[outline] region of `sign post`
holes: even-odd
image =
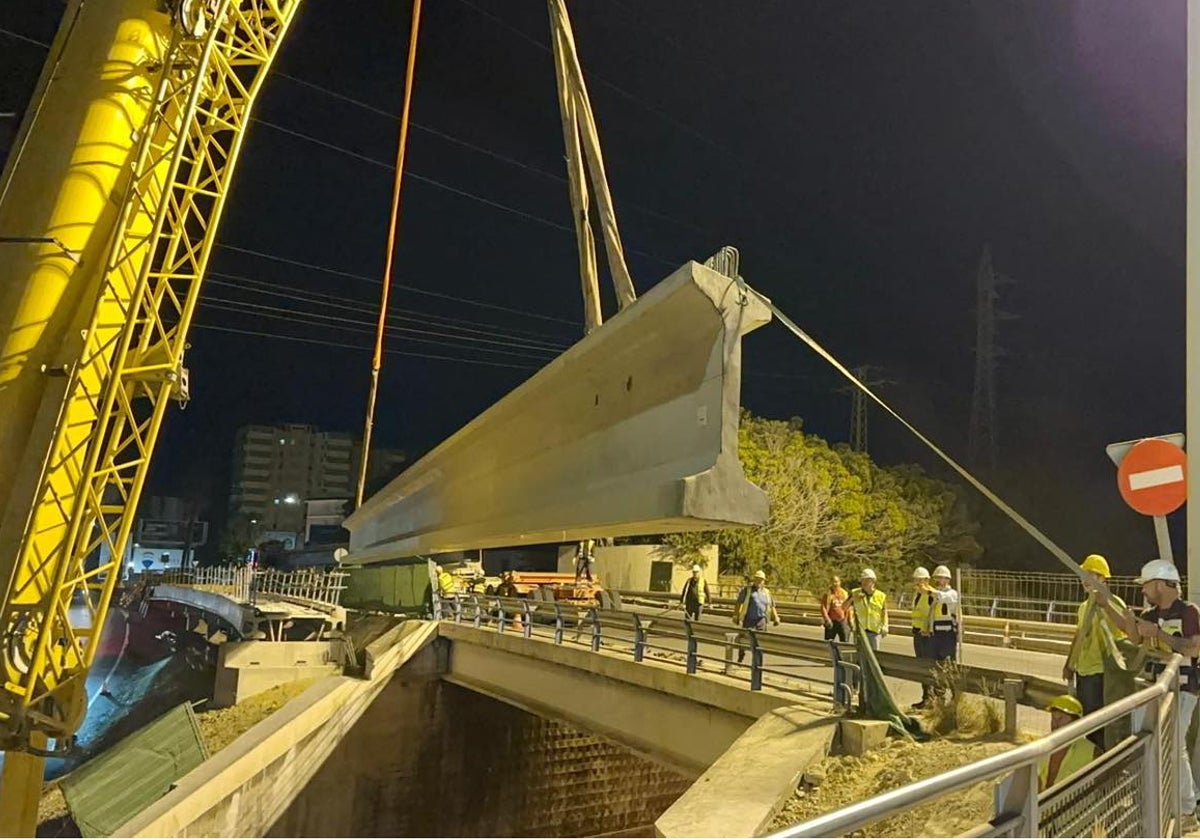
[[[1187,457],[1183,449],[1185,438],[1180,434],[1110,444],[1105,450],[1118,469],[1118,489],[1125,502],[1137,512],[1153,517],[1160,558],[1174,563],[1166,517],[1183,505],[1187,497]]]

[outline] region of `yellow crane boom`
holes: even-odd
[[[169,401],[187,399],[186,337],[253,102],[295,13],[300,0],[72,0],[0,185],[0,580],[8,581],[0,611],[3,688],[0,692],[0,744],[6,752],[0,787],[0,835],[33,835],[45,755],[68,746],[87,709],[85,681],[113,592],[157,436]]]

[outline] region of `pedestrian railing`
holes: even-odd
[[[255,595],[268,595],[285,600],[321,607],[336,608],[340,606],[340,600],[345,587],[346,572],[309,569],[284,572],[274,569],[260,570],[255,576],[254,587]]]
[[[1000,754],[885,793],[788,828],[772,837],[838,837],[860,830],[870,837],[872,824],[930,802],[948,803],[952,793],[977,784],[994,780],[994,818],[965,835],[975,837],[1178,837],[1182,810],[1178,774],[1188,770],[1181,762],[1182,736],[1179,717],[1179,656],[1175,656],[1152,685],[1039,739]],[[1073,776],[1060,781],[1042,793],[1038,791],[1039,764],[1051,754],[1108,725],[1128,721],[1131,734]]]
[[[855,645],[786,635],[775,632],[714,625],[671,616],[671,609],[649,616],[630,611],[578,606],[563,602],[464,594],[434,600],[435,618],[564,644],[580,644],[595,650],[630,654],[635,661],[653,660],[682,667],[688,674],[715,673],[748,681],[750,689],[781,688],[830,699],[849,708],[863,688]],[[876,658],[884,675],[918,683],[930,680],[930,662],[895,653],[876,652]],[[1064,684],[1024,675],[1011,701],[1041,706],[1067,689]],[[1013,676],[993,669],[972,667],[963,670],[963,690],[988,694]]]
[[[236,566],[196,567],[184,570],[176,569],[166,571],[152,579],[155,584],[184,586],[225,595],[240,602],[248,602],[251,598],[254,573],[250,567],[243,565]]]
[[[1074,625],[1033,620],[1028,621],[968,613],[964,619],[964,640],[970,643],[1030,650],[1066,653],[1074,633]],[[823,623],[817,603],[794,603],[777,600],[777,607],[780,617],[785,623],[819,626]],[[622,590],[619,594],[625,603],[657,606],[678,603],[679,596],[668,593]],[[889,610],[893,632],[905,632],[910,625],[911,615],[907,609],[902,607]],[[733,599],[713,598],[706,607],[707,612],[718,615],[731,615],[736,604]]]
[[[751,691],[771,687],[824,697],[832,697],[834,681],[830,643],[789,637],[751,629],[726,628],[668,616],[643,616],[636,612],[579,606],[561,602],[476,595],[459,595],[437,600],[436,617],[446,620],[563,644],[577,644],[598,652],[628,653],[635,662],[650,660],[683,668],[687,674],[716,673],[748,681]]]

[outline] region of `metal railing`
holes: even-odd
[[[334,608],[339,607],[342,593],[346,588],[344,582],[349,573],[338,571],[325,571],[317,569],[308,569],[286,572],[274,569],[267,569],[258,571],[255,577],[254,586],[255,593],[312,605]]]
[[[509,632],[564,643],[584,644],[594,651],[628,652],[636,662],[651,658],[662,663],[682,666],[688,674],[707,672],[746,680],[751,690],[778,688],[812,694],[850,708],[864,684],[855,676],[859,669],[856,645],[740,628],[726,628],[661,614],[646,616],[636,612],[579,606],[561,602],[467,594],[434,601],[435,617],[477,627],[490,626],[500,633]],[[919,683],[931,679],[929,661],[883,651],[874,654],[885,676]],[[1040,707],[1067,689],[1063,683],[1025,675],[1012,701]],[[1001,671],[973,666],[963,670],[963,690],[987,694],[1013,676]]]
[[[964,640],[969,643],[1050,652],[1066,653],[1074,632],[1074,624],[1051,623],[1040,620],[1029,621],[968,613],[964,618]],[[783,623],[820,627],[822,621],[817,602],[805,603],[788,602],[777,599],[776,605]],[[642,591],[620,590],[620,595],[624,603],[661,607],[678,603],[678,594]],[[718,615],[731,615],[735,605],[734,599],[717,597],[710,600],[706,607],[706,613]],[[910,612],[903,608],[892,608],[889,613],[893,632],[904,632],[910,625]]]
[[[774,834],[774,838],[811,837],[836,837],[867,828],[876,822],[936,800],[945,803],[949,794],[979,783],[995,780],[995,818],[967,834],[973,837],[1059,837],[1082,836],[1121,837],[1160,837],[1179,836],[1182,798],[1177,780],[1182,769],[1178,671],[1181,658],[1175,655],[1153,684],[1031,743],[845,807]],[[1039,762],[1094,731],[1128,718],[1132,734],[1075,774],[1038,793]]]
[[[255,570],[245,564],[235,566],[201,567],[185,570],[170,570],[148,576],[148,581],[156,584],[184,586],[222,594],[242,603],[254,605],[260,594],[317,607],[338,608],[345,585],[346,572],[309,569],[286,572],[274,569]]]
[[[253,588],[254,572],[250,567],[243,565],[231,566],[197,567],[184,570],[176,569],[165,571],[149,579],[156,584],[184,586],[225,595],[234,600],[245,603],[251,601]]]
[[[835,685],[855,656],[850,645],[838,658],[843,671],[836,671],[830,642],[789,637],[751,629],[723,628],[665,616],[643,616],[635,612],[578,606],[561,602],[469,594],[439,599],[435,605],[435,617],[457,623],[494,627],[498,633],[512,633],[562,644],[578,644],[596,652],[628,653],[636,663],[651,659],[661,664],[681,666],[687,674],[716,673],[747,681],[751,690],[774,688],[832,699]]]

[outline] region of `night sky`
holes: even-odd
[[[703,259],[727,243],[742,250],[742,274],[847,363],[880,365],[884,396],[953,454],[964,457],[973,372],[975,269],[986,242],[999,272],[1017,281],[1002,288],[999,342],[1007,351],[998,372],[1001,469],[986,478],[1074,555],[1100,550],[1124,574],[1154,555],[1152,524],[1123,507],[1103,446],[1112,441],[1184,430],[1184,9],[1183,0],[1056,2],[719,2],[715,0],[596,0],[569,4],[635,282],[643,292],[688,258]],[[258,106],[219,235],[221,244],[344,272],[337,275],[225,248],[216,250],[198,324],[351,345],[352,349],[197,328],[189,357],[193,402],[168,420],[151,484],[157,493],[210,485],[223,493],[233,432],[244,423],[292,421],[357,432],[362,424],[395,144],[410,12],[406,2],[306,0]],[[392,302],[397,332],[384,365],[378,443],[418,452],[436,443],[525,379],[554,351],[581,336],[581,310],[545,5],[537,0],[436,0],[425,3],[395,281],[460,301],[400,289]],[[762,416],[803,416],[807,429],[835,441],[848,438],[849,400],[835,374],[776,324],[747,339],[744,404]],[[46,51],[13,35],[49,42],[62,6],[48,0],[15,0],[0,11],[0,111],[23,111]],[[871,416],[871,451],[878,460],[939,466],[903,429],[877,412]],[[1032,540],[997,540],[986,565],[1059,568]],[[16,121],[0,119],[0,152],[7,153]]]

